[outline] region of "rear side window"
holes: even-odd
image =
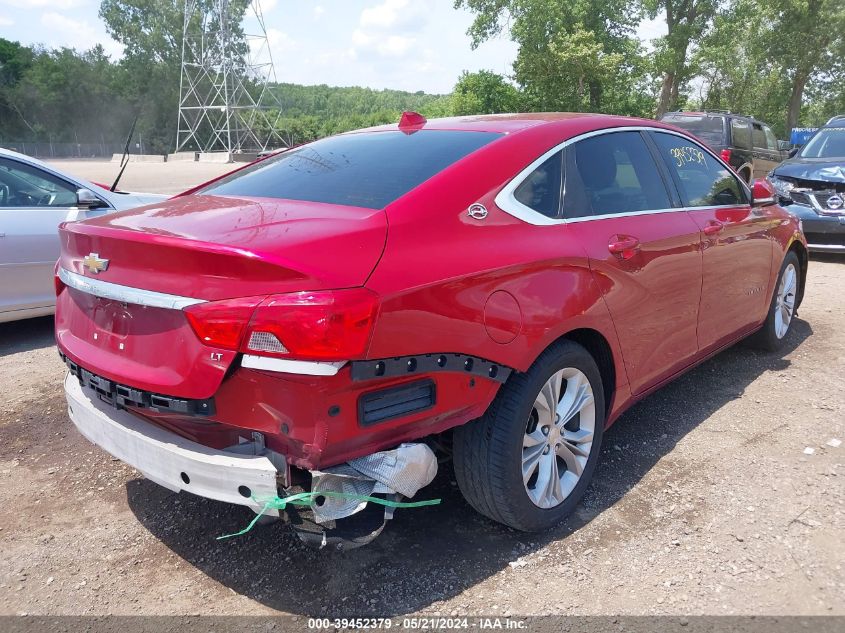
[[[561,152],[557,152],[528,175],[514,191],[514,196],[518,202],[550,218],[559,217],[562,175],[561,174],[562,164]]]
[[[724,118],[720,116],[715,116],[703,114],[669,114],[663,117],[661,121],[681,128],[698,137],[706,143],[713,145],[724,145]]]
[[[737,148],[749,150],[752,149],[751,138],[751,127],[748,121],[740,119],[731,119],[731,127],[732,145]]]
[[[667,209],[672,207],[666,187],[649,150],[639,132],[614,132],[591,137],[578,142],[566,149],[566,180],[563,212],[565,217],[571,218]]]
[[[676,181],[684,206],[690,207],[705,206],[724,206],[748,203],[745,193],[733,173],[702,148],[689,139],[665,133],[653,133],[653,137],[663,160]]]
[[[203,194],[279,198],[381,209],[450,165],[499,137],[495,132],[422,130],[411,134],[395,131],[347,134],[328,138],[288,151],[231,175],[197,192]]]

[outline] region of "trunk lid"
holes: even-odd
[[[81,223],[67,224],[60,228],[62,248],[60,265],[68,271],[91,276],[81,263],[90,252],[109,260],[108,269],[94,277],[113,283],[160,292],[209,300],[293,291],[341,288],[363,285],[383,252],[387,229],[385,214],[380,210],[305,202],[263,199],[242,199],[213,196],[185,196],[154,205],[107,215]]]
[[[57,298],[56,323],[57,341],[62,351],[82,368],[116,383],[159,394],[192,399],[209,398],[215,393],[237,353],[208,346],[198,339],[182,310],[108,298],[95,287],[110,289],[99,282],[157,293],[208,301],[310,290],[346,288],[363,285],[381,256],[388,231],[384,211],[295,201],[204,196],[185,196],[156,205],[108,215],[89,221],[62,225],[60,267],[79,277],[81,289],[66,287]],[[94,274],[83,262],[91,253],[109,261],[106,269]]]

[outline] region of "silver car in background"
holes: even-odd
[[[0,323],[54,313],[55,299],[53,272],[59,253],[58,226],[61,222],[83,220],[116,211],[154,203],[168,197],[163,195],[114,192],[97,185],[60,172],[42,162],[24,155],[0,148]]]

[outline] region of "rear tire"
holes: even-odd
[[[585,348],[571,341],[565,340],[554,344],[539,357],[527,372],[513,374],[499,392],[484,416],[454,430],[454,466],[458,485],[467,502],[481,514],[515,529],[532,532],[545,530],[559,523],[574,510],[589,484],[598,459],[605,421],[604,396],[600,373],[594,359]]]
[[[755,346],[768,351],[776,351],[782,348],[785,340],[791,330],[797,308],[797,299],[800,295],[800,288],[801,280],[799,259],[795,253],[790,250],[785,257],[780,270],[766,320],[760,330],[753,335],[751,341]]]

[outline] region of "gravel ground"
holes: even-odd
[[[185,161],[173,161],[168,163],[154,163],[130,162],[119,182],[119,190],[152,193],[176,194],[242,166],[242,162],[233,164]],[[70,159],[62,160],[57,159],[48,162],[54,168],[90,181],[111,185],[119,172],[119,163],[107,161]]]
[[[764,354],[739,345],[720,354],[634,407],[607,433],[596,480],[574,517],[544,536],[518,534],[478,516],[462,501],[448,467],[420,497],[443,497],[440,507],[400,511],[381,537],[364,548],[345,553],[307,550],[280,522],[261,526],[243,537],[216,542],[215,536],[239,530],[252,518],[248,510],[168,492],[82,439],[68,420],[60,386],[64,372],[53,346],[50,318],[0,325],[0,604],[1,614],[201,614],[396,615],[412,613],[520,615],[539,614],[845,614],[845,485],[845,447],[831,440],[845,440],[845,399],[840,381],[845,369],[845,258],[813,258],[804,305],[783,354]]]

